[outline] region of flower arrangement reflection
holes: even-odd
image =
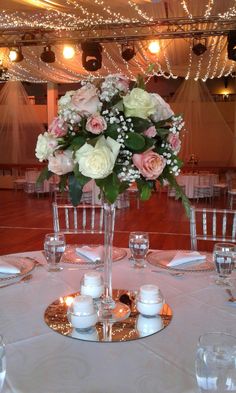
[[[58,102],[58,115],[49,126],[48,131],[43,134],[39,135],[36,148],[36,157],[41,161],[47,161],[48,165],[41,174],[40,181],[47,179],[54,174],[60,175],[60,189],[69,188],[71,199],[74,205],[78,204],[82,195],[83,186],[90,180],[94,179],[101,190],[106,200],[112,203],[117,199],[118,195],[128,188],[132,183],[136,182],[142,200],[149,199],[151,192],[155,189],[157,180],[162,184],[166,181],[176,188],[177,196],[182,198],[183,203],[187,205],[187,199],[176,182],[175,176],[179,174],[182,163],[178,156],[181,145],[179,134],[184,124],[182,117],[174,114],[170,107],[159,95],[145,91],[143,82],[140,77],[134,87],[130,87],[129,79],[122,75],[116,74],[107,77],[97,83],[89,81],[83,82],[81,88],[75,91],[68,91]]]

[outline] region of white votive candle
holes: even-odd
[[[81,294],[84,295],[88,295],[95,299],[100,298],[104,291],[104,286],[103,284],[101,275],[97,272],[87,272],[89,273],[85,273],[81,283]]]
[[[70,308],[68,312],[68,316],[72,326],[78,329],[87,329],[93,326],[97,323],[98,319],[98,317],[97,313],[94,308],[92,296],[83,295],[79,295],[81,296],[76,296],[73,303]]]
[[[161,310],[164,302],[161,294],[159,289],[156,285],[148,284],[140,287],[139,293],[137,299],[137,308],[140,313],[147,316],[153,316],[158,314]]]

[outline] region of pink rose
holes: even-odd
[[[98,134],[97,135],[104,131],[107,127],[107,124],[104,118],[100,115],[96,113],[92,115],[87,119],[86,128],[86,130],[94,134]]]
[[[151,138],[155,137],[157,133],[155,126],[152,126],[150,127],[143,132],[144,135]]]
[[[157,179],[162,172],[166,164],[166,161],[164,157],[156,153],[151,150],[147,150],[147,151],[141,154],[134,154],[132,159],[134,164],[139,170],[140,172],[146,179],[151,180]]]
[[[178,134],[170,133],[167,139],[167,140],[170,145],[172,150],[178,153],[180,150],[181,146],[181,142],[179,138],[179,135]]]
[[[116,76],[118,80],[117,81],[117,85],[116,85],[119,91],[121,91],[125,93],[127,93],[129,89],[129,80],[125,75],[121,74],[115,74],[115,76]]]
[[[61,175],[66,174],[72,171],[73,171],[74,166],[74,162],[72,158],[72,151],[68,150],[64,150],[66,151],[58,151],[54,154],[56,155],[51,155],[48,159],[48,170],[58,175]]]
[[[72,104],[72,108],[76,110],[80,115],[84,116],[88,116],[97,112],[101,109],[102,104],[99,100],[98,93],[98,91],[96,87],[92,85],[85,85],[76,91],[71,100]]]
[[[57,137],[61,137],[65,135],[66,135],[67,131],[67,127],[63,120],[57,117],[52,121],[52,122],[49,127],[48,130],[49,133]]]

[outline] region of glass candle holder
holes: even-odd
[[[98,299],[101,297],[104,292],[104,288],[103,279],[100,273],[96,272],[89,272],[85,273],[81,281],[81,285],[80,289],[81,295],[88,295],[90,296],[94,299]]]
[[[93,299],[91,296],[85,295],[78,295],[80,296],[76,296],[71,304],[68,308],[68,313],[67,311],[68,319],[69,321],[74,328],[85,331],[85,330],[89,329],[94,326],[95,326],[98,320],[98,316],[93,303]]]
[[[164,302],[165,302],[161,292],[157,286],[152,284],[148,284],[140,287],[137,297],[136,303],[137,307],[137,309],[140,313],[141,314],[145,316],[154,316],[158,314],[159,314],[162,309]]]

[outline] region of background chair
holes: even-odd
[[[95,205],[81,204],[75,207],[69,203],[63,204],[57,202],[53,202],[53,222],[54,232],[61,232],[65,234],[86,233],[103,233],[103,217],[104,215],[103,206],[99,205]]]
[[[198,250],[198,240],[211,241],[232,242],[236,242],[236,211],[224,209],[195,208],[194,206],[191,206],[190,211],[190,224],[191,246],[192,250]]]
[[[228,183],[228,205],[230,209],[233,209],[234,204],[236,204],[236,179],[230,179]]]
[[[198,203],[199,199],[199,198],[203,198],[210,201],[210,202],[212,201],[213,191],[213,187],[211,183],[211,178],[206,174],[204,175],[200,175],[199,177],[199,181],[198,185],[194,187],[194,198],[196,198]]]

